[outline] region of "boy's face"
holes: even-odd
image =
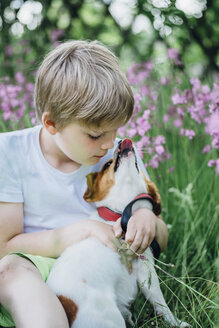
[[[109,149],[113,148],[117,130],[121,125],[104,125],[98,128],[85,126],[80,124],[79,122],[74,122],[65,127],[61,132],[57,131],[54,137],[55,142],[61,152],[69,159],[79,164],[94,165],[106,154]]]

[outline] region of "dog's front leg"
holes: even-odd
[[[167,322],[173,327],[178,327],[182,328],[191,326],[185,322],[180,322],[180,320],[174,317],[172,313],[166,303],[163,296],[160,286],[159,282],[158,277],[153,264],[152,253],[150,249],[147,249],[145,253],[145,257],[149,259],[144,261],[140,259],[135,260],[133,264],[133,272],[138,282],[140,288],[146,299],[150,301],[154,308],[158,316],[162,316],[166,322]]]

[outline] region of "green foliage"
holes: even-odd
[[[32,29],[28,28],[27,25],[20,23],[18,18],[19,8],[11,8],[12,1],[8,0],[0,3],[0,42],[2,50],[0,54],[1,74],[13,76],[16,69],[16,65],[6,66],[2,64],[7,60],[7,56],[4,52],[8,45],[14,45],[16,48],[21,37],[30,43],[36,59],[47,51],[48,45],[52,43],[50,36],[52,31],[58,29],[62,29],[64,33],[58,40],[60,41],[70,39],[97,39],[112,47],[117,55],[121,57],[122,61],[130,62],[123,66],[130,65],[133,59],[140,62],[151,58],[158,41],[162,43],[165,47],[177,47],[181,54],[184,65],[188,67],[188,72],[190,72],[190,65],[198,62],[200,66],[197,74],[204,74],[212,70],[218,70],[219,28],[219,24],[217,18],[219,14],[219,7],[217,1],[208,0],[207,9],[200,18],[188,17],[174,6],[175,2],[173,2],[166,8],[156,8],[151,1],[147,1],[137,0],[131,12],[132,17],[129,24],[121,24],[119,19],[115,19],[115,11],[110,10],[115,1],[93,0],[74,1],[60,0],[37,0],[43,5],[41,22],[38,26]],[[24,29],[24,33],[20,37],[13,34],[11,29],[14,23],[19,23],[20,28]],[[139,17],[146,19],[140,23],[140,30],[135,31],[135,25]],[[162,28],[156,26],[156,17],[162,17],[163,23]],[[170,28],[171,33],[166,36],[162,29],[166,27]],[[26,55],[24,60],[29,61]],[[24,0],[24,5],[28,0]]]

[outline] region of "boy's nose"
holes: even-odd
[[[109,140],[111,141],[105,142],[101,145],[101,147],[103,150],[107,150],[113,148],[114,144],[114,140]]]
[[[116,133],[113,133],[107,136],[106,137],[103,141],[102,145],[101,146],[102,149],[105,150],[110,149],[114,147],[114,144]]]

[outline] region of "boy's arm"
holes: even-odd
[[[143,253],[148,246],[149,246],[155,237],[161,249],[161,253],[165,249],[168,241],[168,236],[167,227],[165,223],[162,219],[158,217],[150,210],[146,208],[140,208],[133,213],[128,222],[126,236],[125,234],[125,239],[130,245],[133,250],[139,253]],[[122,220],[118,220],[114,226],[115,235],[119,237],[122,233],[120,221]]]
[[[104,244],[109,247],[114,248],[113,243],[114,234],[112,226],[104,223],[93,220],[83,220],[73,223],[62,228],[58,228],[53,230],[46,230],[37,232],[27,233],[23,233],[23,203],[0,203],[0,258],[11,252],[19,252],[57,258],[66,248],[72,244],[80,241],[89,237],[94,237],[100,240]]]
[[[168,234],[166,225],[162,219],[158,217],[150,210],[146,208],[142,208],[135,211],[129,221],[128,224],[126,236],[126,240],[136,252],[140,246],[140,254],[150,245],[155,237],[160,247],[162,252],[166,247],[168,239]]]

